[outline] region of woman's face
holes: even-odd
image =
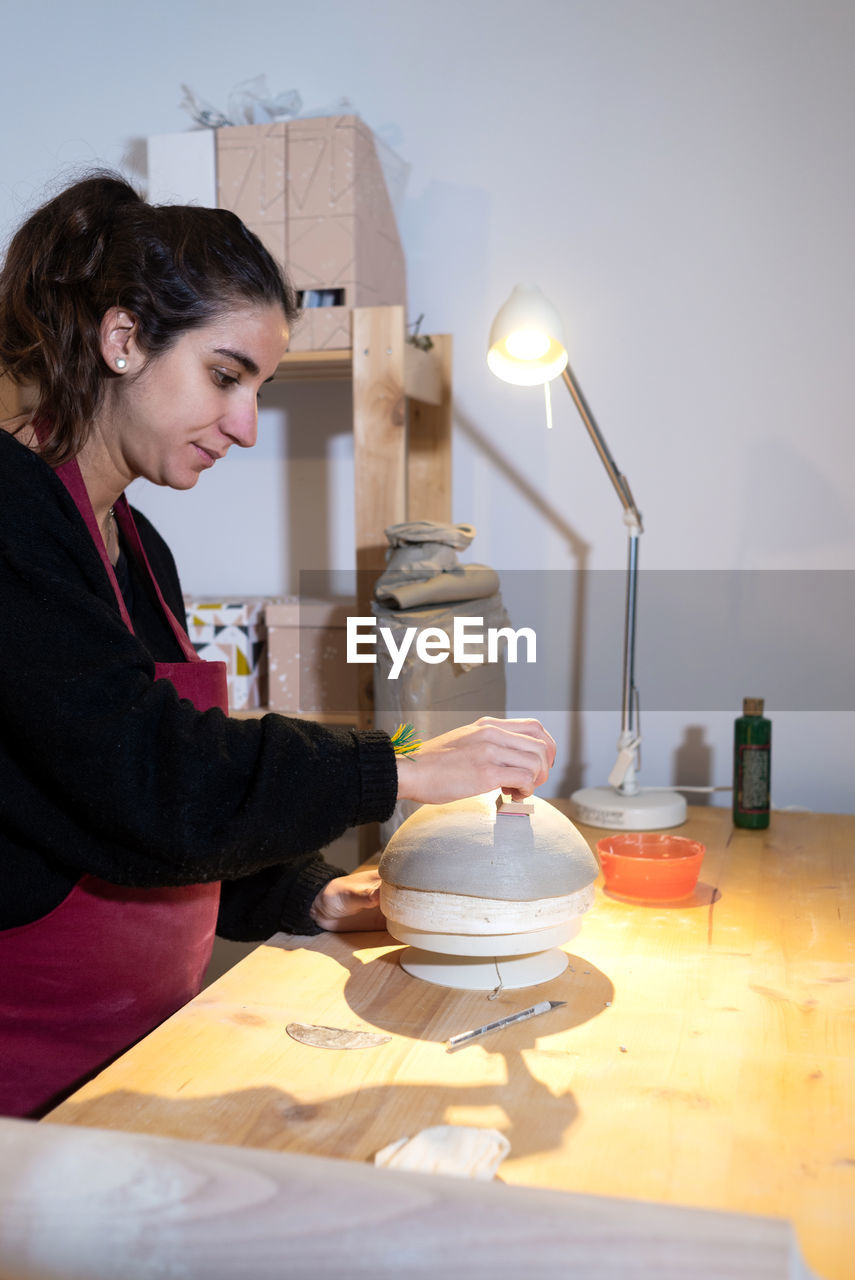
[[[201,328],[185,332],[165,354],[149,360],[130,341],[127,373],[113,382],[107,441],[112,461],[125,474],[177,489],[192,489],[201,474],[223,456],[233,444],[249,448],[257,439],[258,395],[263,384],[271,379],[286,349],[289,335],[284,315],[279,306],[239,306]]]

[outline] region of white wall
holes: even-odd
[[[564,314],[577,375],[646,519],[641,564],[647,569],[835,569],[849,593],[855,568],[855,385],[850,373],[855,296],[853,129],[855,125],[855,6],[845,0],[465,0],[294,3],[290,0],[155,0],[131,12],[100,1],[62,7],[37,1],[5,14],[0,101],[0,235],[5,235],[59,172],[96,163],[119,165],[144,180],[143,138],[189,126],[179,106],[183,82],[220,108],[237,82],[266,71],[272,89],[297,88],[310,108],[348,97],[365,120],[413,167],[400,221],[409,270],[410,315],[455,338],[454,515],[478,527],[474,556],[501,569],[622,569],[625,546],[618,503],[561,386],[556,387],[555,430],[545,433],[539,394],[500,386],[486,371],[483,351],[492,315],[517,280],[537,281]],[[350,564],[352,548],[347,392],[335,387],[270,392],[260,446],[208,475],[191,495],[136,486],[134,496],[170,537],[190,591],[273,593],[295,587],[298,567]],[[852,812],[853,677],[833,715],[769,708],[775,722],[774,799],[777,804]],[[734,708],[705,709],[701,668],[697,710],[646,714],[643,782],[669,782],[688,728],[702,728],[712,782],[729,782],[731,722],[742,694],[763,694],[734,671]],[[553,790],[602,782],[614,758],[615,715],[590,712],[572,721],[564,711],[545,716],[563,751]],[[294,529],[308,530],[311,551],[294,542]],[[642,596],[640,626],[656,636]]]

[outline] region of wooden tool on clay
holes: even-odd
[[[497,813],[503,815],[530,815],[534,813],[534,807],[533,803],[526,801],[514,801],[510,795],[501,792],[497,799],[496,803]]]

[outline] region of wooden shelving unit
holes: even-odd
[[[409,518],[449,521],[451,517],[451,389],[452,341],[449,335],[432,335],[432,349],[425,351],[405,341],[404,309],[400,305],[353,309],[352,318],[352,345],[350,349],[286,353],[275,375],[275,382],[350,380],[353,385],[353,415],[356,509],[357,568],[382,569],[385,559],[385,527]]]
[[[352,380],[353,406],[356,567],[360,584],[383,570],[387,545],[385,527],[409,519],[451,522],[452,336],[431,335],[432,348],[426,352],[405,340],[405,314],[402,306],[355,308],[352,314],[352,345],[350,349],[287,353],[275,374],[275,382]],[[360,685],[358,724],[368,727],[372,722],[373,688],[370,674]],[[362,586],[359,612],[368,612],[370,599]],[[346,720],[311,716],[326,723]]]
[[[358,586],[357,610],[361,615],[371,612],[368,586],[384,568],[387,546],[386,527],[412,518],[449,523],[451,514],[452,336],[431,334],[432,347],[427,352],[406,341],[404,308],[398,305],[354,309],[352,315],[352,344],[351,349],[286,353],[274,381],[352,380],[353,404],[356,569]],[[367,676],[360,675],[357,714],[353,717],[308,716],[317,722],[370,727],[373,723],[374,697],[372,667],[366,667]],[[379,848],[379,829],[373,824],[359,829],[360,860],[370,857]]]

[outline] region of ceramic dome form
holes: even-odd
[[[503,805],[501,794],[495,792],[443,805],[423,805],[393,834],[380,860],[381,903],[391,935],[409,946],[401,955],[401,966],[412,975],[443,986],[480,990],[532,986],[560,975],[569,961],[559,947],[577,934],[583,914],[593,903],[598,864],[582,835],[554,806],[536,796],[528,797],[521,813]]]

